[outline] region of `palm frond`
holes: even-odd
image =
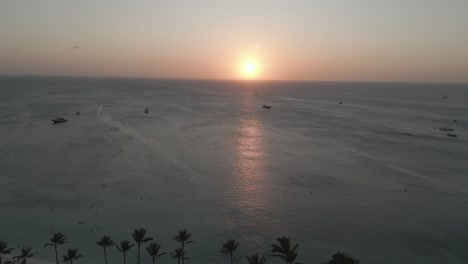
[[[63,234],[59,232],[55,233],[54,233],[50,240],[49,240],[51,244],[63,244],[67,242],[67,237]]]
[[[97,244],[103,247],[114,246],[115,244],[115,243],[111,238],[107,236],[103,236],[101,239],[101,240],[96,241],[96,245]]]
[[[171,256],[174,258],[180,258],[182,259],[186,253],[186,252],[181,249],[183,248],[178,248],[173,251],[175,252],[171,252]]]
[[[160,254],[159,252],[161,245],[159,243],[153,242],[146,248],[146,249],[150,256],[154,257],[158,257],[163,255],[167,253],[168,252],[164,252]]]
[[[182,230],[181,231],[180,229],[178,234],[173,236],[172,238],[178,242],[188,243],[192,243],[196,241],[189,241],[190,238],[192,234],[188,233],[189,232],[185,229]]]
[[[0,241],[0,254],[11,254],[11,251],[14,249],[12,248],[8,248],[8,243],[6,242]]]
[[[22,246],[24,247],[20,248],[21,254],[17,256],[13,257],[19,260],[22,259],[23,259],[23,261],[28,258],[32,257],[38,253],[31,253],[32,248],[30,247]]]
[[[251,264],[265,264],[266,262],[266,258],[263,256],[259,256],[259,254],[257,253],[255,254],[250,255],[252,256],[247,256],[248,263]]]
[[[235,240],[228,240],[226,243],[222,244],[222,246],[220,250],[221,253],[232,253],[236,250],[239,245]]]
[[[298,249],[299,244],[295,244],[292,248],[291,245],[291,241],[289,237],[287,237],[283,236],[276,239],[278,243],[279,244],[272,244],[271,247],[272,247],[271,252],[274,253],[278,253],[269,256],[277,257],[282,259],[287,263],[294,263],[296,258],[298,254],[296,250]]]
[[[132,245],[129,241],[125,240],[126,241],[121,241],[119,245],[116,246],[116,248],[117,248],[119,252],[125,252],[131,249],[134,245],[133,243]]]

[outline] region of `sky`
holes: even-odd
[[[289,80],[376,81],[468,82],[468,0],[265,0],[250,1],[196,0],[131,0],[0,0],[0,74],[103,76],[172,78]]]

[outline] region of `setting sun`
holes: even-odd
[[[254,61],[249,60],[242,63],[241,68],[242,74],[244,78],[256,78],[258,75],[259,68],[258,64]]]

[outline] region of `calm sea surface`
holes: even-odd
[[[298,262],[317,263],[328,260],[335,251],[344,251],[366,263],[468,263],[468,85],[438,84],[261,82],[73,78],[0,77],[0,240],[9,242],[9,246],[28,245],[40,254],[30,263],[49,263],[54,260],[53,248],[42,248],[54,230],[64,232],[70,241],[59,248],[61,256],[68,247],[78,248],[86,257],[76,263],[103,264],[102,250],[94,242],[103,235],[110,235],[115,241],[130,240],[134,228],[144,227],[162,246],[163,251],[171,251],[179,245],[171,238],[179,229],[187,228],[196,242],[186,247],[192,263],[228,263],[228,257],[218,252],[220,245],[230,238],[240,241],[239,256],[256,252],[267,254],[276,237],[285,235],[300,244]],[[113,248],[108,250],[109,264],[123,262],[120,254]],[[459,137],[453,139],[437,127],[452,126]],[[51,118],[68,117],[68,123],[52,125]],[[136,263],[136,249],[128,253],[128,263]],[[164,256],[159,263],[176,263],[170,256]],[[147,252],[142,252],[144,263],[151,263]],[[273,105],[270,110],[262,108],[263,104]],[[282,263],[271,258],[268,263]]]

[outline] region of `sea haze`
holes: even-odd
[[[335,251],[344,251],[366,263],[468,263],[468,217],[468,85],[444,84],[269,82],[35,77],[0,77],[0,239],[13,247],[26,243],[39,253],[37,263],[54,261],[54,249],[42,247],[54,231],[64,232],[69,238],[67,244],[59,247],[61,256],[68,247],[78,248],[85,257],[77,263],[97,264],[103,262],[102,250],[94,243],[103,235],[110,235],[115,241],[130,240],[133,229],[143,227],[168,252],[179,246],[171,237],[180,229],[187,228],[196,242],[186,247],[192,263],[227,263],[229,257],[219,253],[220,245],[228,239],[240,241],[239,256],[256,252],[267,254],[276,237],[286,235],[299,244],[298,262],[318,263],[328,260]],[[122,255],[112,248],[108,250],[109,263],[120,263]],[[445,126],[453,127],[458,137],[453,138],[437,128]],[[51,120],[56,117],[69,117],[69,122],[53,125]],[[128,263],[136,262],[136,249],[128,253]],[[160,263],[175,263],[169,255],[163,257]],[[142,257],[145,264],[151,261],[144,250]],[[272,105],[271,109],[262,108],[263,104]],[[282,263],[271,258],[270,263]]]

